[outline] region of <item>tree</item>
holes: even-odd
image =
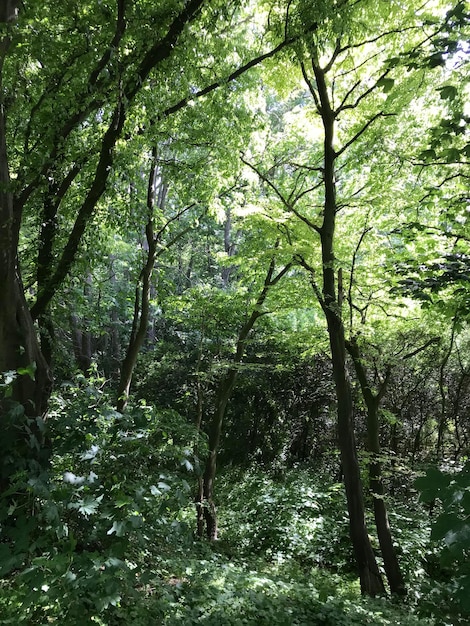
[[[344,2],[321,15],[320,11],[299,3],[297,13],[291,5],[286,24],[292,27],[316,13],[320,25],[313,35],[305,37],[297,52],[301,72],[321,125],[311,132],[312,145],[308,147],[296,128],[298,144],[282,140],[270,150],[270,164],[263,167],[244,160],[258,175],[279,206],[276,218],[284,223],[286,235],[297,253],[295,258],[305,269],[325,316],[329,336],[338,408],[338,432],[351,526],[351,534],[363,592],[374,595],[384,590],[366,529],[363,497],[354,433],[354,411],[346,357],[347,341],[342,313],[344,300],[347,296],[353,314],[352,292],[358,289],[354,265],[358,251],[349,235],[342,241],[338,232],[338,219],[357,206],[369,212],[367,195],[362,191],[367,187],[367,175],[357,172],[358,165],[364,163],[367,172],[367,136],[371,134],[374,142],[387,135],[387,126],[393,127],[388,118],[396,116],[399,99],[401,112],[406,104],[405,91],[395,90],[395,82],[412,83],[417,87],[423,75],[406,76],[391,58],[403,45],[411,57],[421,55],[429,39],[441,28],[434,21],[401,14],[395,6],[374,6],[381,20],[367,21],[368,6]],[[384,505],[377,512],[377,524],[391,590],[395,593],[404,592],[403,577],[398,566]],[[306,231],[319,237],[320,256],[308,250]],[[377,422],[371,419],[369,439],[377,449]],[[300,114],[307,106],[305,96],[299,89],[297,102],[293,102]],[[345,251],[349,248],[352,260],[349,278],[343,270]],[[367,385],[362,385],[366,403],[371,409],[376,399],[369,396]],[[361,357],[353,350],[362,380]],[[422,38],[423,22],[428,27],[430,36]],[[366,300],[363,308],[355,308],[363,316],[369,305]],[[367,290],[367,284],[359,286],[359,292]],[[293,217],[301,224],[293,226]],[[321,284],[317,284],[317,275],[321,275]],[[321,131],[322,147],[318,146]]]
[[[291,262],[276,272],[276,248],[280,245],[278,240],[273,249],[273,256],[269,264],[262,289],[258,295],[250,313],[239,331],[233,356],[227,369],[218,382],[215,395],[214,408],[214,413],[206,425],[209,436],[208,440],[209,454],[206,463],[196,502],[198,517],[198,528],[200,535],[203,528],[203,517],[205,521],[207,537],[211,540],[217,539],[217,519],[214,501],[214,481],[216,476],[217,458],[225,415],[245,352],[248,338],[258,319],[264,314],[263,307],[270,291],[287,273],[291,266]]]
[[[18,244],[21,221],[21,213],[15,205],[10,171],[7,142],[5,91],[3,81],[5,60],[11,45],[11,24],[16,19],[17,7],[16,2],[8,2],[2,6],[0,25],[3,31],[0,42],[0,282],[2,286],[0,297],[0,372],[9,372],[8,377],[11,382],[11,391],[5,399],[0,399],[0,413],[4,435],[2,439],[2,461],[3,465],[0,477],[0,493],[8,487],[10,475],[18,468],[9,466],[9,450],[22,446],[19,442],[26,436],[11,417],[17,415],[16,419],[21,425],[23,414],[30,418],[44,417],[47,406],[47,400],[51,385],[51,377],[48,366],[41,352],[25,296],[18,255]],[[33,427],[39,443],[43,444],[41,432]],[[11,402],[24,408],[19,412]],[[34,448],[27,453],[35,456]]]
[[[2,213],[0,222],[2,251],[0,274],[3,286],[0,317],[0,370],[14,372],[13,398],[23,404],[30,415],[42,415],[46,409],[51,387],[51,378],[48,361],[51,357],[50,341],[53,334],[49,321],[49,306],[79,256],[85,232],[92,222],[113,175],[122,137],[139,139],[142,135],[158,135],[158,126],[192,102],[240,78],[245,72],[294,42],[293,38],[286,38],[266,52],[258,47],[253,37],[243,58],[225,55],[226,50],[231,48],[231,38],[216,35],[227,26],[227,3],[210,3],[198,0],[133,5],[125,0],[117,0],[115,10],[91,2],[79,7],[71,2],[58,8],[51,3],[32,2],[23,7],[17,25],[4,27],[15,33],[2,38],[1,58],[3,105],[0,122],[1,142]],[[29,310],[21,278],[18,245],[20,227],[27,222],[38,231],[37,265],[32,283],[34,298]],[[4,7],[6,21],[16,18],[16,3],[9,2]],[[231,18],[237,20],[244,7],[234,0]],[[39,347],[33,320],[37,321],[41,331],[43,351]],[[246,33],[245,21],[240,19],[233,35]],[[7,116],[19,119],[15,128],[5,129]],[[134,114],[146,110],[147,114],[137,122]],[[10,176],[6,149],[15,172]],[[204,32],[209,36],[202,42],[198,32]],[[155,98],[157,84],[164,86]],[[170,75],[177,78],[171,86],[168,80]],[[18,75],[23,77],[15,90]],[[37,32],[30,24],[38,24]]]
[[[161,254],[170,248],[191,229],[191,222],[183,227],[167,241],[163,241],[164,236],[172,223],[180,220],[185,213],[195,206],[191,205],[178,211],[172,216],[165,216],[166,200],[168,188],[158,164],[156,149],[153,152],[149,175],[147,199],[148,219],[145,229],[147,253],[147,259],[139,277],[139,284],[136,289],[133,323],[126,354],[122,363],[117,392],[118,399],[117,406],[118,411],[123,411],[127,404],[133,373],[139,352],[146,338],[149,324],[151,283],[152,275],[156,261]],[[158,232],[154,233],[155,206],[161,213],[164,221]]]

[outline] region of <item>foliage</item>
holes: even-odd
[[[0,272],[3,266],[4,232],[20,237],[14,259],[16,287],[26,297],[16,309],[1,293],[18,293],[0,285],[0,353],[16,358],[40,333],[44,355],[49,341],[56,386],[46,416],[30,416],[31,397],[21,404],[11,399],[11,382],[39,378],[38,363],[6,366],[0,382],[0,583],[0,623],[129,624],[415,624],[467,619],[469,590],[468,465],[456,473],[432,469],[416,484],[438,513],[428,542],[429,519],[409,485],[423,459],[463,462],[470,446],[469,239],[469,10],[466,1],[433,0],[419,7],[396,0],[371,1],[237,0],[56,2],[32,0],[19,4],[19,20],[0,26],[0,123],[6,115],[6,146],[0,146],[0,213],[11,204],[14,214],[0,224]],[[346,335],[358,337],[374,394],[383,388],[379,410],[383,473],[394,540],[411,592],[406,606],[359,599],[339,471],[334,389],[318,276],[333,267]],[[217,386],[232,361],[237,336],[263,286],[266,265],[273,259],[290,269],[265,300],[256,329],[247,337],[220,443],[216,499],[220,513],[221,539],[214,547],[194,540],[193,500],[207,447],[204,434],[215,408]],[[139,304],[135,296],[148,250],[144,230],[149,218],[148,168],[155,152],[158,169],[155,186],[165,196],[151,214],[159,247],[150,290],[150,320],[127,411],[116,413],[114,386]],[[326,171],[322,118],[325,92],[333,108],[336,211],[335,256],[326,268],[320,257]],[[355,435],[361,450],[366,436],[366,412],[358,384],[353,379]],[[29,305],[35,321],[26,340],[3,321],[4,311],[16,321]],[[364,479],[370,458],[360,453]],[[417,606],[429,620],[413,617]],[[80,355],[79,338],[88,346]]]
[[[470,617],[470,571],[469,567],[470,545],[470,465],[468,461],[464,466],[456,471],[443,471],[436,467],[427,468],[426,475],[416,479],[416,486],[421,493],[421,499],[434,507],[438,500],[439,512],[432,524],[431,538],[440,548],[439,558],[440,570],[437,575],[438,583],[431,596],[435,604],[439,607],[445,606],[452,599],[450,608],[464,619]]]
[[[410,613],[408,608],[394,607],[381,600],[360,600],[356,586],[347,581],[332,574],[312,571],[307,574],[301,570],[287,566],[268,566],[262,562],[253,560],[245,564],[213,557],[209,560],[189,561],[181,577],[164,591],[167,604],[165,612],[158,613],[156,608],[161,602],[161,592],[149,600],[150,615],[160,617],[161,623],[169,626],[202,624],[239,626],[244,625],[284,626],[290,624],[297,626],[342,626],[366,624],[383,625],[394,623],[404,626],[417,626],[433,623],[429,620],[421,620]],[[145,625],[143,620],[137,624]]]
[[[432,620],[420,619],[413,615],[413,606],[395,606],[385,599],[371,600],[360,599],[357,581],[346,572],[351,566],[342,559],[349,559],[350,549],[346,540],[348,523],[345,519],[342,487],[321,479],[318,472],[297,467],[285,473],[281,469],[270,475],[265,469],[253,468],[247,472],[231,470],[219,477],[218,493],[220,501],[221,538],[210,552],[203,553],[193,550],[183,557],[160,559],[161,577],[154,581],[146,598],[131,614],[138,623],[145,624],[145,619],[159,619],[159,623],[171,625],[184,624],[270,624],[282,626],[286,624],[309,625],[383,624],[394,623],[405,625],[432,624]],[[410,524],[409,511],[397,517],[397,522],[405,534]],[[410,533],[410,543],[404,541],[405,549],[411,548],[417,538]]]
[[[191,542],[191,529],[176,514],[192,499],[189,481],[198,464],[192,453],[197,434],[173,412],[158,412],[145,405],[135,406],[123,415],[114,412],[99,381],[82,378],[77,384],[69,384],[54,398],[49,425],[49,437],[57,443],[49,474],[34,475],[25,471],[17,474],[16,481],[2,497],[1,519],[3,542],[0,546],[4,589],[0,602],[4,623],[42,624],[45,619],[56,619],[69,624],[81,624],[84,620],[110,611],[124,598],[134,597],[141,579],[146,556]],[[5,576],[13,573],[15,577],[5,580]]]

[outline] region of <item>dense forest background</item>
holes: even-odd
[[[367,624],[468,624],[470,615],[470,332],[470,232],[467,226],[470,207],[470,6],[465,1],[337,0],[101,0],[95,1],[1,0],[0,17],[0,624],[336,625]]]

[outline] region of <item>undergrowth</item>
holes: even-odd
[[[343,487],[313,470],[299,467],[273,472],[260,467],[247,470],[227,468],[217,481],[220,539],[212,545],[194,538],[195,514],[192,502],[199,469],[194,447],[204,450],[204,443],[178,414],[141,405],[129,409],[124,416],[115,412],[104,394],[86,380],[84,388],[67,387],[56,401],[49,428],[56,452],[48,472],[19,471],[0,503],[0,624],[42,626],[57,624],[68,626],[100,625],[167,626],[344,626],[365,625],[439,626],[469,623],[449,605],[449,587],[437,582],[440,564],[437,546],[429,544],[429,522],[417,504],[390,502],[391,520],[409,588],[408,598],[400,603],[387,598],[369,599],[361,597],[350,546]],[[76,429],[79,422],[86,423],[86,428]]]

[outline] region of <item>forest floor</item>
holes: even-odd
[[[0,624],[10,625],[119,626],[362,626],[468,626],[469,620],[461,617],[453,605],[448,585],[443,584],[437,551],[429,541],[429,515],[420,506],[417,493],[399,494],[390,507],[390,518],[408,588],[406,599],[362,598],[351,552],[343,487],[310,469],[294,468],[275,473],[258,468],[247,470],[232,468],[217,479],[219,539],[212,543],[194,538],[195,513],[192,504],[167,513],[169,518],[147,519],[136,542],[120,536],[118,523],[110,530],[107,516],[93,520],[94,501],[89,500],[83,516],[84,530],[102,525],[102,546],[108,541],[106,550],[88,547],[80,552],[77,544],[61,553],[54,541],[25,567],[0,580]],[[121,538],[125,551],[118,555]]]
[[[275,479],[259,471],[229,472],[218,481],[220,532],[220,539],[211,546],[204,541],[191,544],[177,556],[172,552],[155,564],[158,575],[150,578],[140,605],[122,608],[135,624],[160,624],[168,626],[190,626],[198,624],[206,626],[361,626],[365,625],[438,626],[468,623],[456,617],[445,617],[426,597],[433,589],[423,569],[428,530],[420,515],[412,516],[403,508],[391,516],[402,545],[402,560],[409,582],[409,593],[407,599],[365,598],[360,595],[359,582],[353,571],[342,485],[332,483],[327,486],[312,480],[311,471],[291,471]]]

